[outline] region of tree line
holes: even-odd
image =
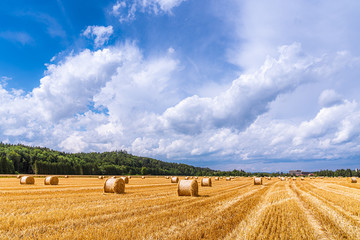
[[[315,172],[316,176],[320,176],[335,177],[351,177],[355,176],[356,177],[360,177],[360,173],[358,170],[344,169],[337,169],[336,171],[328,170],[322,170]]]
[[[259,172],[257,173],[246,172],[243,170],[237,170],[227,171],[213,170],[209,168],[195,167],[190,165],[178,163],[170,163],[146,157],[141,157],[130,154],[123,150],[117,151],[98,153],[100,152],[82,153],[68,153],[52,150],[48,148],[27,146],[20,144],[14,145],[0,142],[0,174],[44,174],[79,175],[162,175],[197,176],[259,176],[263,177],[270,176],[274,177],[279,176],[291,176],[287,173],[282,172],[270,173]],[[339,169],[335,171],[329,170],[321,170],[313,173],[316,176],[322,176],[335,177],[340,176],[347,177],[356,176],[360,177],[359,171],[347,169]]]
[[[244,170],[222,171],[217,171],[209,168],[195,167],[190,165],[178,163],[170,163],[146,157],[135,156],[124,151],[117,151],[98,153],[100,152],[82,153],[68,153],[52,150],[48,148],[27,146],[20,144],[15,145],[11,144],[0,143],[0,174],[47,174],[80,175],[161,175],[218,176],[245,176],[246,174]]]

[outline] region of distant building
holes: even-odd
[[[304,172],[301,170],[290,170],[289,173],[290,175],[297,176],[314,176],[314,173],[310,172]]]
[[[291,175],[299,176],[302,175],[302,171],[300,170],[290,170],[289,173]]]

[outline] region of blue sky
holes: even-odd
[[[197,0],[69,1],[65,0],[39,1],[1,1],[0,7],[0,138],[2,142],[45,146],[54,149],[69,152],[109,151],[123,149],[136,155],[153,157],[158,159],[226,170],[239,169],[250,171],[286,171],[292,169],[316,170],[359,167],[360,147],[359,67],[360,63],[360,35],[358,29],[360,4],[356,1],[315,1],[227,1]]]

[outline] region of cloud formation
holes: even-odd
[[[108,27],[102,26],[89,26],[84,30],[83,35],[86,37],[90,38],[94,38],[94,43],[95,47],[100,47],[104,45],[109,39],[110,37],[113,33],[113,27],[111,26],[106,26]]]
[[[155,15],[164,13],[167,14],[172,14],[171,10],[175,7],[179,6],[183,2],[187,0],[148,0],[144,1],[140,0],[131,1],[125,0],[123,1],[118,1],[112,8],[112,13],[114,16],[119,17],[119,22],[126,22],[133,21],[136,17],[136,12],[140,11],[141,12],[147,12]]]
[[[264,64],[256,72],[249,74],[243,74],[237,79],[233,81],[231,87],[224,92],[213,98],[201,98],[197,96],[190,97],[182,101],[174,107],[167,109],[163,115],[163,120],[166,126],[170,128],[186,134],[199,133],[202,129],[227,127],[233,129],[242,130],[249,126],[258,116],[268,111],[269,103],[275,100],[277,96],[291,91],[308,81],[309,75],[314,74],[318,60],[308,57],[302,55],[300,44],[294,44],[289,46],[283,46],[279,48],[280,55],[278,59],[271,58],[267,58]]]
[[[186,159],[218,159],[251,162],[252,160],[282,158],[301,159],[312,156],[322,159],[358,154],[360,120],[360,111],[357,101],[344,99],[333,90],[324,90],[319,97],[320,110],[313,118],[293,123],[286,120],[269,119],[270,103],[302,86],[315,83],[321,79],[325,71],[329,74],[327,67],[331,60],[326,57],[319,58],[305,54],[298,43],[280,47],[277,57],[268,57],[258,70],[241,75],[224,91],[213,97],[188,96],[184,98],[178,91],[181,81],[177,73],[182,70],[181,63],[171,54],[155,57],[145,58],[137,46],[131,42],[120,46],[93,51],[87,50],[69,56],[57,64],[50,64],[38,87],[28,94],[18,90],[6,90],[4,85],[0,87],[0,133],[5,142],[20,142],[33,145],[41,145],[69,152],[90,151],[105,151],[123,149],[136,154],[173,160]]]

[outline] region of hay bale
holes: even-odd
[[[66,175],[63,177],[68,178],[70,177]]]
[[[215,177],[215,179],[214,177],[215,181],[219,181],[219,177]]]
[[[59,181],[58,177],[53,176],[49,176],[45,178],[44,181],[44,185],[58,185]]]
[[[34,177],[30,176],[22,176],[20,179],[20,184],[34,184],[35,182],[35,181]]]
[[[129,178],[126,176],[120,178],[123,179],[126,185],[127,184],[129,183]]]
[[[212,185],[212,183],[211,178],[203,178],[201,181],[201,186],[204,187],[211,187]]]
[[[171,179],[171,183],[178,183],[179,182],[179,178],[175,176],[176,177],[172,177]]]
[[[296,180],[296,177],[293,177],[292,180]]]
[[[20,179],[22,176],[21,175],[17,175],[17,179]]]
[[[145,179],[145,176],[142,176],[142,179]]]
[[[262,178],[260,177],[255,177],[254,180],[254,185],[262,185]]]
[[[167,179],[171,178],[169,176],[165,176],[166,180]]]
[[[121,178],[110,178],[106,180],[104,184],[104,192],[107,193],[118,193],[116,194],[124,193],[125,191],[125,181]]]
[[[287,180],[283,177],[281,177],[280,179],[281,181],[285,181]]]
[[[104,177],[103,176],[99,176],[98,179],[103,179]]]
[[[271,177],[267,177],[267,180],[271,180]]]
[[[231,178],[230,177],[226,177],[226,181],[231,181]]]
[[[355,177],[351,177],[351,183],[357,183],[357,179]]]
[[[303,177],[301,177],[301,180],[305,180],[305,178]]]
[[[198,179],[197,175],[196,177],[195,175],[195,179]]]
[[[128,176],[128,179],[131,179],[131,176]]]
[[[179,184],[178,185],[178,196],[198,196],[198,185],[197,180],[180,180]]]
[[[117,177],[116,176],[112,176],[111,178],[116,179]]]
[[[187,176],[186,175],[185,180],[189,180],[189,176]]]

